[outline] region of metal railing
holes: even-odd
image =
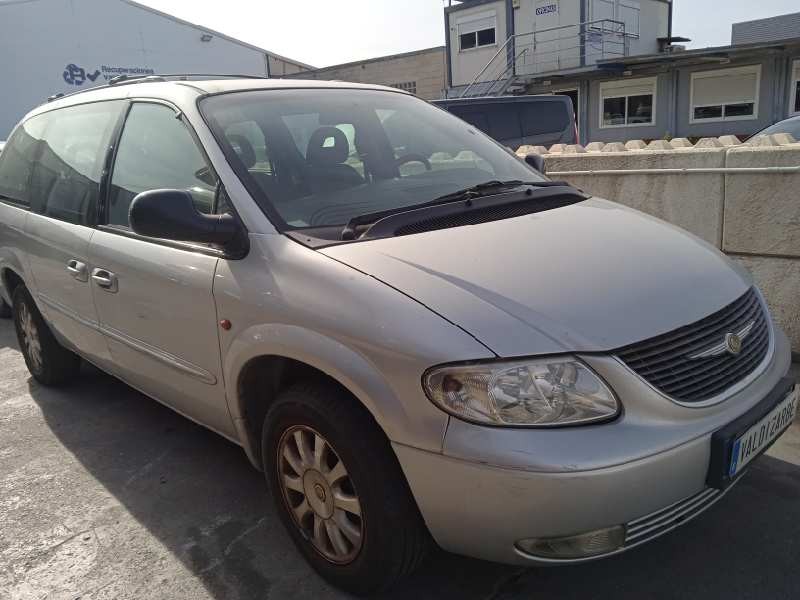
[[[491,95],[496,91],[504,92],[513,82],[514,78],[525,75],[535,75],[593,64],[597,61],[617,57],[627,56],[629,47],[624,22],[608,19],[603,19],[575,24],[516,34],[509,37],[463,91],[460,97],[467,97],[470,92],[477,87],[481,89],[481,95]]]

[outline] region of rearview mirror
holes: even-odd
[[[191,194],[184,190],[162,189],[148,191],[138,194],[131,203],[129,217],[131,227],[135,233],[145,236],[180,241],[226,245],[240,237],[241,229],[236,219],[231,214],[215,215],[206,215],[197,211]]]
[[[535,153],[530,153],[525,156],[525,162],[530,166],[539,172],[543,175],[547,174],[546,173],[546,169],[545,162],[544,158],[540,155]]]

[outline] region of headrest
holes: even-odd
[[[255,166],[257,160],[255,152],[253,147],[249,140],[244,136],[239,134],[229,134],[226,137],[231,146],[245,167],[245,168],[249,169]]]
[[[306,159],[309,164],[316,165],[327,165],[344,163],[348,159],[350,151],[349,143],[345,134],[339,129],[335,127],[321,127],[312,134],[307,149]]]

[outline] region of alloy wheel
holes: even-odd
[[[26,303],[21,303],[19,313],[19,320],[22,342],[33,367],[37,370],[41,369],[43,364],[41,343],[37,326],[29,309]]]
[[[284,500],[296,525],[318,553],[331,562],[337,564],[348,564],[356,558],[363,544],[364,534],[361,505],[353,483],[343,462],[325,437],[310,427],[300,425],[289,428],[282,435],[278,445],[277,456],[278,479]]]

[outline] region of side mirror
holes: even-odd
[[[229,214],[219,215],[206,215],[197,211],[191,194],[184,190],[161,189],[148,191],[138,194],[132,201],[129,212],[130,225],[134,232],[144,236],[190,242],[209,243],[221,245],[229,244],[240,236],[241,229],[236,219]]]
[[[539,172],[543,175],[546,174],[546,170],[545,161],[543,157],[538,154],[532,153],[526,155],[524,161],[530,166]]]

